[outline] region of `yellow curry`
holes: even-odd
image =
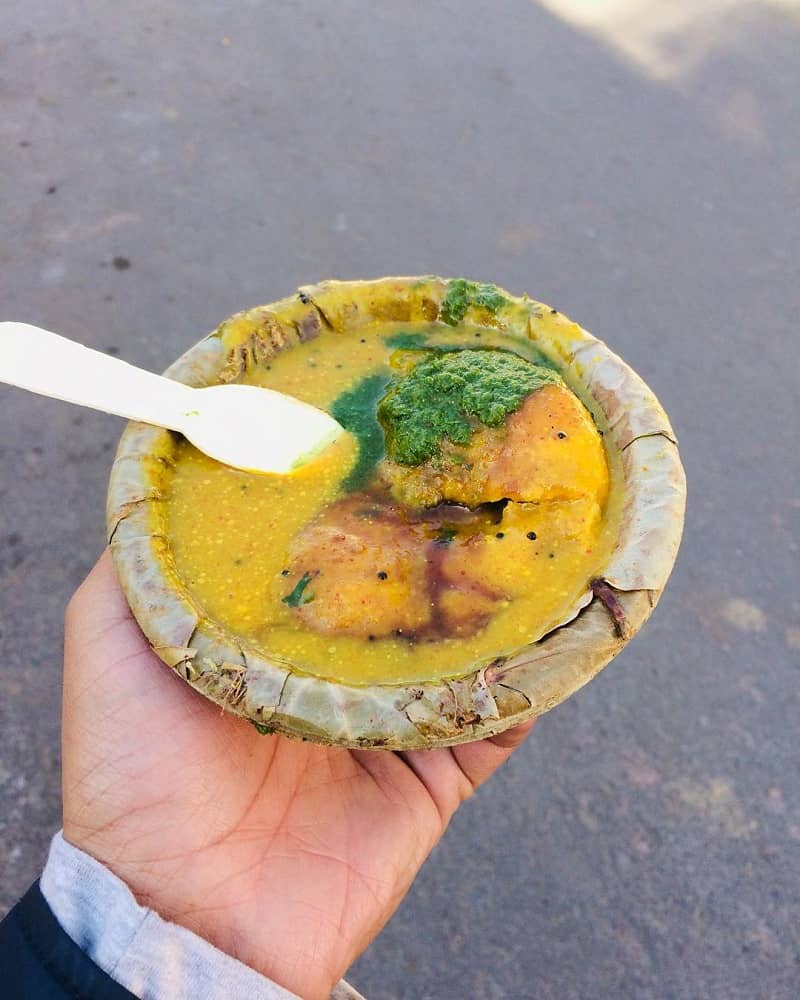
[[[251,475],[216,463],[182,440],[168,499],[168,535],[175,568],[203,616],[243,644],[297,670],[349,684],[410,683],[464,674],[494,656],[511,653],[560,624],[611,553],[619,512],[616,469],[609,461],[595,417],[532,347],[499,332],[465,325],[376,323],[347,333],[328,330],[245,373],[243,380],[290,394],[333,413],[350,432],[311,466],[288,477]]]

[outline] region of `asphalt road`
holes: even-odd
[[[646,21],[670,5],[641,1],[629,21],[603,33],[558,16],[565,3],[387,2],[164,3],[28,2],[3,5],[0,53],[0,297],[3,316],[39,323],[158,371],[228,314],[321,278],[433,272],[486,279],[553,304],[612,344],[658,391],[679,433],[689,484],[688,526],[676,570],[651,624],[595,682],[545,718],[511,764],[461,812],[391,923],[349,974],[368,998],[790,998],[800,984],[800,783],[797,739],[800,671],[798,412],[798,233],[800,229],[800,13],[796,4],[729,3],[648,43]],[[0,908],[7,908],[36,875],[59,817],[59,690],[63,607],[102,547],[104,492],[120,421],[0,387]]]

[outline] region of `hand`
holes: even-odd
[[[105,864],[128,884],[140,902],[200,935],[224,951],[305,998],[323,998],[391,916],[458,806],[506,759],[531,728],[532,722],[495,738],[450,749],[403,752],[332,749],[258,733],[253,726],[222,711],[188,687],[153,655],[129,610],[107,551],[71,600],[66,619],[63,724],[64,835],[66,839]]]

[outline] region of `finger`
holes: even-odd
[[[482,784],[511,756],[515,749],[523,743],[537,721],[533,719],[488,739],[472,743],[463,744],[452,748],[452,753],[460,769],[464,773],[474,790]]]
[[[415,774],[425,787],[436,805],[445,828],[456,810],[513,752],[525,738],[532,728],[536,720],[531,720],[494,737],[449,748],[440,749],[403,751],[397,754]]]
[[[537,720],[532,719],[528,721],[488,739],[486,742],[493,744],[498,748],[505,749],[511,752],[517,748],[525,740],[535,724]]]

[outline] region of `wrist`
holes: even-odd
[[[56,834],[38,886],[50,911],[63,932],[73,940],[91,963],[122,986],[133,996],[202,996],[210,1000],[227,1000],[231,996],[247,996],[255,1000],[292,1000],[296,993],[291,993],[275,980],[242,963],[198,935],[175,923],[164,920],[154,911],[139,904],[128,886],[105,866]],[[312,997],[304,983],[298,982],[299,995]]]
[[[130,844],[123,853],[118,846],[118,838],[108,837],[108,831],[96,833],[78,829],[65,820],[63,841],[118,878],[139,906],[154,913],[166,924],[188,931],[229,958],[305,1000],[326,1000],[358,953],[346,954],[340,935],[320,930],[325,921],[313,908],[267,888],[242,887],[242,877],[225,886],[213,874],[213,859],[184,858],[169,862],[148,859],[132,862]]]

